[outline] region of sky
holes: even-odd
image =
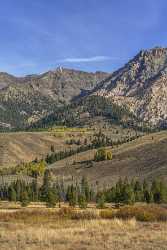
[[[167,47],[167,0],[7,0],[1,1],[0,12],[0,72],[7,72],[19,76],[30,74],[39,73],[54,69],[60,66],[68,68],[80,69],[86,71],[104,71],[111,72],[123,66],[126,62],[137,54],[142,49],[148,49],[157,46]]]

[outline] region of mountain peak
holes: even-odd
[[[100,87],[95,89],[94,94],[113,98],[116,103],[120,105],[127,105],[130,110],[134,112],[138,116],[143,119],[157,125],[167,120],[167,48],[156,47],[149,50],[142,50],[131,60],[123,67],[115,72],[107,79],[102,82],[104,83],[98,86]]]

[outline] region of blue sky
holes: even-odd
[[[167,0],[65,0],[6,0],[1,2],[0,29],[1,33],[0,44],[0,71],[5,71],[17,75],[24,75],[34,73],[40,73],[60,66],[91,71],[101,70],[110,72],[122,66],[140,50],[157,46],[167,47]]]

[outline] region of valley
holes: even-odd
[[[1,128],[0,139],[0,163],[1,183],[9,186],[20,181],[26,185],[35,182],[40,191],[45,178],[45,174],[49,173],[53,187],[55,183],[63,180],[65,187],[69,187],[81,181],[84,176],[91,185],[95,185],[97,190],[105,187],[109,189],[121,179],[136,180],[140,182],[146,181],[151,184],[155,179],[166,182],[167,176],[167,153],[166,110],[167,104],[166,87],[167,49],[157,47],[152,49],[140,51],[137,55],[121,68],[114,72],[108,73],[98,71],[93,73],[70,69],[60,67],[42,74],[17,77],[4,73],[0,73],[0,124]],[[39,200],[43,199],[39,194]]]
[[[85,1],[31,0],[1,1],[0,25],[1,29],[0,56],[0,250],[167,250],[167,38],[166,34],[167,12],[167,1],[140,0],[116,1],[101,1],[89,0]]]

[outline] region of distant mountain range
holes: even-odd
[[[58,112],[59,114],[62,107],[66,110],[66,105],[70,105],[70,112],[72,113],[77,111],[82,118],[85,113],[91,120],[93,110],[91,101],[91,110],[89,109],[90,105],[90,101],[82,100],[87,98],[91,99],[91,96],[96,96],[96,103],[98,98],[107,98],[107,109],[111,103],[110,108],[121,110],[125,110],[132,114],[138,119],[148,122],[154,126],[163,127],[167,126],[167,48],[154,48],[154,49],[142,51],[138,54],[122,68],[111,74],[101,72],[91,73],[61,68],[59,68],[54,71],[50,71],[40,75],[32,75],[18,78],[5,73],[0,73],[0,126],[3,127],[22,129],[36,123],[40,125],[43,120],[48,121],[47,117],[52,116]],[[104,112],[98,113],[96,109],[96,115],[104,115]],[[85,105],[89,104],[84,110],[83,103]],[[76,108],[76,102],[80,108]],[[121,112],[121,119],[124,117]],[[52,123],[55,121],[52,118]],[[73,110],[73,104],[75,108]]]
[[[29,125],[50,114],[54,110],[61,106],[68,104],[74,99],[81,96],[86,95],[88,91],[92,90],[96,85],[99,82],[109,74],[101,72],[91,73],[61,68],[59,68],[54,71],[50,71],[40,75],[35,75],[18,78],[10,75],[6,73],[0,73],[0,127],[17,128],[23,128]]]

